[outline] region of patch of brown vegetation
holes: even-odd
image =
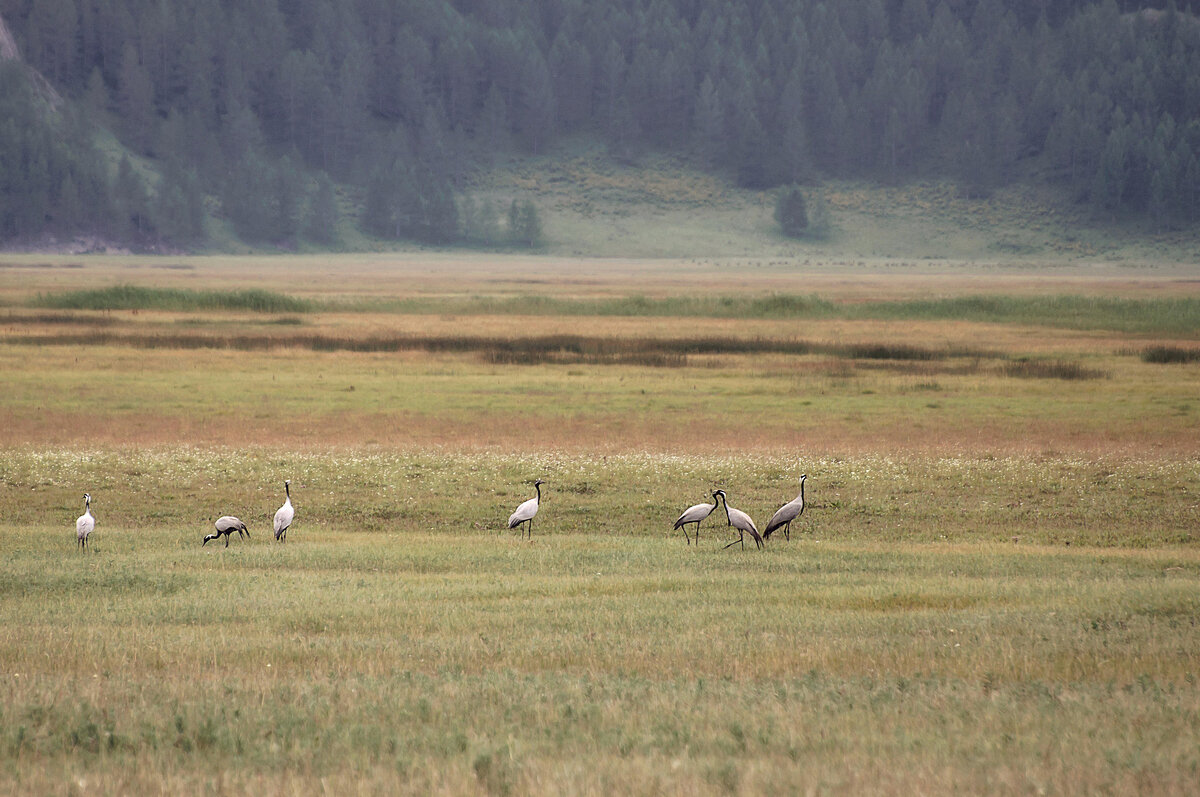
[[[278,418],[214,415],[199,417],[150,412],[97,415],[83,412],[44,411],[32,412],[0,408],[0,447],[89,445],[103,447],[134,447],[192,445],[204,447],[277,447],[290,450],[363,448],[408,449],[594,452],[598,454],[630,452],[721,454],[741,450],[764,452],[803,452],[806,456],[893,455],[1111,455],[1177,458],[1192,456],[1200,447],[1200,426],[1178,435],[1143,427],[1138,434],[1100,432],[1059,422],[1025,419],[946,424],[934,419],[880,423],[850,416],[807,419],[800,413],[794,421],[686,416],[681,419],[605,413],[554,419],[550,424],[537,415],[483,411],[470,414],[426,415],[405,412],[387,413],[348,412]]]

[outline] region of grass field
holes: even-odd
[[[1050,264],[1045,270],[969,264],[591,261],[460,256],[127,259],[0,255],[0,642],[0,793],[506,794],[1079,793],[1195,794],[1200,777],[1200,550],[1198,543],[1200,287],[1181,264],[1126,270]],[[760,524],[793,495],[806,472],[808,508],[787,540],[721,550],[734,537],[715,514],[690,546],[670,523],[719,486]],[[530,542],[503,527],[538,476],[548,481]],[[269,523],[290,477],[298,515],[286,546],[272,542]],[[221,513],[245,519],[252,539],[199,544]],[[91,554],[77,552],[72,525],[89,491],[97,521]]]

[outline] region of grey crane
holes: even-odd
[[[691,506],[685,510],[674,523],[673,529],[682,529],[690,546],[691,539],[685,526],[690,523],[695,524],[696,540],[697,546],[700,523],[714,511],[719,503],[716,491],[712,495],[715,502],[711,504],[703,503]]]
[[[236,517],[232,516],[222,516],[215,521],[215,532],[204,537],[202,545],[206,545],[208,541],[220,538],[223,534],[225,537],[225,548],[229,547],[229,540],[231,535],[235,530],[239,535],[240,539],[243,535],[249,539],[250,534],[246,525]]]
[[[537,495],[519,505],[508,520],[507,529],[517,528],[524,523],[530,539],[532,538],[532,521],[538,510],[540,502],[540,486],[546,482],[540,478],[533,482]]]
[[[804,486],[807,475],[800,475],[800,493],[796,498],[779,508],[770,519],[762,534],[764,540],[768,539],[771,534],[782,527],[785,533],[785,538],[790,540],[790,523],[800,517],[805,509],[804,492]]]
[[[90,504],[91,498],[90,494],[85,493],[85,513],[77,518],[76,523],[76,529],[78,546],[86,552],[88,545],[88,538],[95,527],[95,519],[90,510]]]
[[[294,515],[294,509],[290,500],[290,480],[284,480],[286,497],[285,503],[275,512],[273,523],[275,540],[286,542],[286,533],[293,521]]]
[[[728,524],[739,531],[739,539],[731,542],[724,547],[727,548],[740,542],[744,550],[744,535],[749,532],[755,541],[757,547],[761,549],[763,546],[762,539],[753,521],[748,514],[728,505],[727,496],[723,490],[717,490],[715,495],[719,495],[723,503],[727,516]]]

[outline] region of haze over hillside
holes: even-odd
[[[691,0],[590,4],[568,0],[410,0],[283,0],[157,3],[146,0],[0,0],[0,14],[12,36],[0,36],[0,200],[0,241],[13,248],[78,237],[136,249],[367,248],[411,242],[497,247],[544,245],[563,253],[602,254],[632,245],[636,254],[691,254],[703,240],[706,251],[737,253],[758,247],[788,251],[770,220],[771,190],[797,182],[834,217],[833,230],[864,253],[945,256],[992,251],[1037,254],[1071,247],[1102,252],[1133,228],[1149,246],[1175,246],[1200,219],[1200,28],[1187,3],[1037,2],[1030,0],[868,0],[852,3]],[[942,241],[915,247],[891,216],[923,210]],[[995,226],[978,240],[969,233],[988,215]],[[928,229],[918,225],[906,234],[927,243]]]

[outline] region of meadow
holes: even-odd
[[[416,254],[312,259],[0,257],[0,598],[0,793],[510,794],[1005,793],[1193,793],[1200,778],[1200,549],[1197,545],[1199,286],[1178,266],[1131,273],[942,263],[900,270],[892,264],[568,261]],[[787,540],[776,534],[762,551],[721,548],[734,537],[715,514],[690,546],[671,521],[719,486],[760,524],[793,495],[806,472],[808,508]],[[538,476],[548,481],[530,542],[503,527]],[[289,477],[298,514],[285,546],[271,541],[270,521]],[[98,523],[88,555],[74,548],[73,522],[89,491]],[[199,544],[219,514],[245,519],[253,537]]]

